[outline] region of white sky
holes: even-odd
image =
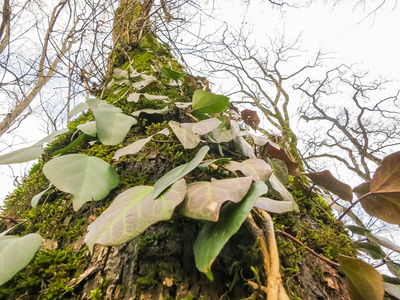
[[[265,41],[268,37],[281,36],[283,32],[286,39],[296,38],[301,33],[301,48],[308,54],[314,54],[321,48],[324,53],[329,52],[330,59],[324,62],[334,67],[341,63],[350,64],[357,63],[356,67],[363,71],[368,70],[375,77],[382,76],[395,79],[396,86],[400,87],[399,77],[400,63],[399,52],[400,9],[395,6],[395,0],[389,1],[373,15],[363,20],[374,7],[360,7],[354,8],[352,1],[346,1],[331,8],[329,4],[315,3],[308,7],[296,9],[292,8],[285,8],[283,12],[275,8],[271,8],[270,4],[252,0],[245,21],[247,26],[253,26],[253,36],[261,41]],[[243,19],[240,13],[246,13],[246,6],[239,1],[215,1],[213,13],[216,17],[225,21],[233,27],[241,23]],[[15,149],[28,146],[47,134],[38,125],[38,119],[32,119],[16,130]],[[19,176],[28,170],[25,165],[15,165],[12,172],[10,166],[0,166],[0,203],[13,188],[14,176]],[[9,153],[9,149],[0,144],[1,154]]]

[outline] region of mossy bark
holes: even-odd
[[[118,162],[110,160],[116,150],[136,140],[165,128],[168,120],[191,121],[186,114],[171,106],[171,113],[161,116],[141,115],[138,125],[134,126],[123,143],[118,146],[90,145],[91,138],[87,137],[72,151],[100,157],[113,165],[120,175],[121,183],[106,199],[86,204],[77,212],[72,211],[70,196],[59,191],[54,191],[35,210],[30,207],[31,198],[46,187],[48,183],[41,169],[51,153],[68,145],[77,125],[85,122],[92,117],[90,113],[84,114],[69,125],[71,131],[60,137],[47,148],[36,172],[24,180],[24,184],[8,197],[3,215],[15,219],[27,219],[12,233],[21,234],[38,231],[44,238],[43,246],[29,266],[0,288],[0,299],[246,299],[265,299],[266,295],[261,286],[255,287],[249,281],[266,286],[267,276],[265,272],[258,239],[244,226],[230,239],[212,266],[214,282],[196,269],[192,247],[198,232],[204,223],[174,214],[171,220],[160,222],[149,227],[144,233],[123,245],[108,247],[96,245],[92,256],[83,241],[88,224],[105,210],[118,193],[135,185],[151,185],[169,170],[190,160],[197,150],[185,150],[180,143],[160,140],[149,142],[139,154],[127,156]],[[321,254],[335,261],[339,254],[354,255],[355,251],[340,222],[334,219],[329,209],[316,199],[310,199],[292,183],[288,186],[300,207],[300,211],[273,216],[276,228],[291,234]],[[337,268],[313,256],[300,246],[281,236],[277,236],[284,285],[291,299],[348,299],[347,286],[342,275]],[[130,45],[129,51],[118,51],[113,54],[113,66],[129,70],[128,55],[133,63],[133,68],[152,74],[152,65],[172,66],[174,70],[182,71],[181,67],[172,58],[167,47],[160,44],[148,33]],[[113,86],[104,93],[104,99],[120,107],[128,114],[137,109],[167,105],[161,101],[151,102],[143,98],[137,103],[130,103],[126,100],[130,87],[123,87],[117,94]],[[192,86],[183,85],[182,90],[168,86],[165,78],[159,77],[159,84],[150,88],[147,93],[167,95],[172,101],[191,101]],[[189,181],[228,177],[226,173],[214,170],[207,174],[196,171],[185,178]],[[218,157],[219,150],[209,152],[210,157]],[[255,278],[253,267],[259,277],[259,283]],[[2,227],[11,226],[2,220]]]

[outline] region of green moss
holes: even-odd
[[[71,279],[78,276],[80,268],[85,264],[85,257],[84,253],[86,249],[77,252],[66,246],[64,249],[52,250],[47,249],[39,251],[32,262],[25,268],[21,271],[11,280],[0,287],[0,299],[17,299],[19,295],[26,293],[28,295],[37,295],[37,299],[60,299],[62,295],[73,290],[73,289],[67,286]]]
[[[97,287],[97,288],[93,290],[90,292],[91,296],[91,298],[89,299],[98,300],[102,299],[103,296],[102,291],[100,287]]]

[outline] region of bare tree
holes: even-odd
[[[312,80],[308,78],[296,88],[302,91],[309,100],[300,109],[301,118],[308,123],[307,130],[300,130],[305,127],[303,121],[299,127],[300,134],[304,147],[302,154],[305,163],[309,169],[317,169],[321,158],[328,158],[340,163],[366,181],[370,181],[373,173],[383,157],[394,151],[400,144],[400,135],[399,131],[400,125],[398,102],[399,90],[392,96],[382,96],[384,93],[385,81],[378,81],[366,83],[365,74],[359,75],[352,73],[350,68],[343,66],[327,71],[324,78],[320,80]]]

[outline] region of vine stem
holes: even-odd
[[[303,243],[291,235],[283,231],[279,230],[275,230],[275,232],[284,236],[288,238],[294,242],[300,245],[300,246],[304,246],[306,250],[315,256],[326,262],[335,267],[339,267],[339,264],[334,262],[323,256],[317,253],[312,249],[309,247],[304,245],[304,243]]]
[[[372,195],[374,193],[368,192],[369,193],[365,194],[352,203],[342,214],[342,215],[339,216],[338,220],[340,221],[352,208],[362,200],[364,199],[368,196]]]

